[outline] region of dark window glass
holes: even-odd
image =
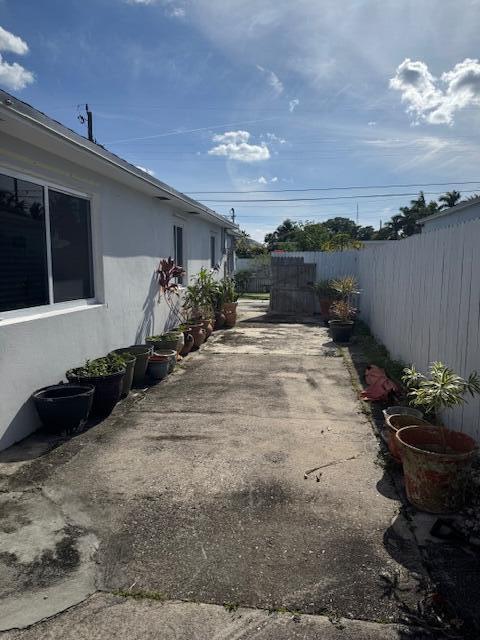
[[[33,183],[0,174],[0,312],[48,304],[48,282],[45,221],[44,198],[43,188]]]
[[[210,242],[210,253],[211,267],[215,267],[216,263],[216,256],[215,237],[211,235]]]
[[[184,268],[183,243],[183,228],[178,226],[174,226],[174,258],[176,265]],[[183,284],[183,278],[179,277],[177,280],[178,284]]]
[[[49,189],[50,232],[54,297],[54,302],[61,302],[94,297],[91,240],[90,205],[88,200]]]

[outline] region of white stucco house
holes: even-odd
[[[234,270],[234,239],[239,229],[227,219],[41,113],[7,93],[0,91],[0,376],[1,384],[0,419],[0,449],[4,449],[36,429],[38,421],[30,396],[37,388],[60,381],[68,368],[78,366],[87,358],[99,357],[116,348],[142,342],[147,335],[164,331],[169,310],[164,302],[159,303],[155,272],[161,257],[173,256],[187,271],[184,284],[204,266],[220,264],[219,277]]]
[[[480,218],[480,197],[476,197],[465,201],[420,220],[419,223],[422,227],[422,233],[426,233],[471,221]]]

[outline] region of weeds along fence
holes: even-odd
[[[375,337],[387,347],[393,357],[408,364],[413,362],[424,373],[431,362],[440,360],[464,376],[475,370],[480,370],[480,220],[474,220],[377,247],[352,252],[291,254],[316,264],[316,280],[351,274],[357,276],[361,290],[359,304],[362,318],[369,326]],[[471,435],[480,443],[480,400],[474,397],[465,405],[444,416],[445,423]]]

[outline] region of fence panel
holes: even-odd
[[[375,336],[388,348],[392,356],[407,363],[413,363],[424,372],[433,360],[441,360],[461,375],[466,376],[473,370],[480,370],[480,220],[472,220],[464,223],[417,235],[401,241],[388,243],[373,249],[332,253],[314,252],[297,252],[288,254],[316,265],[316,280],[327,279],[348,274],[357,276],[362,293],[360,297],[361,317],[367,322]],[[469,433],[480,442],[480,399],[470,399],[467,405],[444,416],[445,422],[451,426]]]

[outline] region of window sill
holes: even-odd
[[[75,301],[71,305],[65,306],[33,310],[16,315],[2,317],[0,312],[0,327],[27,322],[83,311],[93,309],[98,309],[106,306],[105,304],[94,302]]]

